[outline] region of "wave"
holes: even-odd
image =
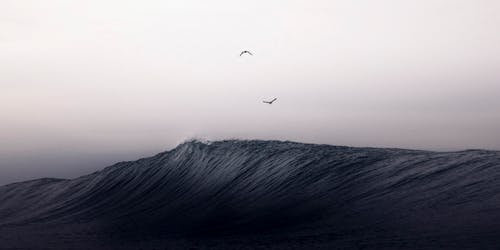
[[[496,232],[500,227],[500,153],[495,151],[472,150],[456,152],[436,152],[398,149],[358,148],[290,142],[229,140],[212,142],[191,141],[183,143],[172,150],[132,162],[121,162],[97,172],[71,180],[48,178],[13,184],[0,187],[0,226],[31,224],[54,224],[67,223],[94,224],[104,228],[116,228],[167,232],[187,234],[234,233],[318,231],[324,232],[385,231],[408,235],[422,233],[433,235],[474,233],[474,238]]]

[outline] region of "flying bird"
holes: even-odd
[[[243,54],[248,54],[253,56],[253,55],[250,51],[244,50],[246,51],[242,51],[240,54],[241,57]]]
[[[268,101],[263,101],[263,103],[270,104],[274,104],[272,103],[278,99],[276,98],[272,99],[274,100]]]

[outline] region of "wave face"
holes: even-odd
[[[71,180],[55,179],[44,179],[12,184],[0,187],[0,227],[26,225],[89,224],[100,228],[196,235],[228,234],[235,235],[301,233],[312,235],[344,235],[348,237],[372,237],[373,242],[384,235],[388,238],[412,239],[416,237],[428,243],[449,240],[497,244],[495,237],[500,227],[500,152],[475,150],[445,153],[396,149],[357,148],[272,141],[246,141],[232,140],[209,143],[194,141],[186,142],[170,151],[136,161],[119,163],[92,174]]]

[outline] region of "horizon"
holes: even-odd
[[[155,157],[159,154],[167,153],[174,150],[180,146],[185,144],[194,143],[201,143],[207,145],[214,143],[229,142],[235,141],[244,142],[250,142],[254,141],[261,142],[267,142],[290,143],[308,145],[324,146],[341,147],[361,149],[382,149],[393,150],[416,151],[425,151],[433,153],[454,153],[472,151],[495,152],[500,152],[500,150],[474,149],[469,149],[445,151],[440,151],[420,149],[403,148],[385,147],[373,147],[351,146],[330,144],[320,143],[311,143],[295,141],[285,140],[272,140],[250,139],[229,139],[213,140],[209,140],[202,138],[191,138],[181,142],[173,147],[165,150],[147,155],[137,156],[139,157],[135,159],[123,160],[117,160],[110,164],[98,167],[93,170],[88,170],[91,172],[82,173],[76,176],[61,177],[53,176],[44,176],[36,178],[33,178],[5,183],[0,182],[0,186],[2,186],[19,183],[34,181],[42,179],[49,179],[70,180],[95,173],[104,169],[121,163],[134,162],[149,158]]]

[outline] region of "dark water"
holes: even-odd
[[[12,184],[0,187],[0,249],[378,249],[500,249],[500,152],[474,150],[446,153],[393,149],[356,148],[271,141],[234,141],[207,143],[193,141],[182,144],[173,150],[133,162],[122,162],[95,173],[72,180],[44,179]]]

